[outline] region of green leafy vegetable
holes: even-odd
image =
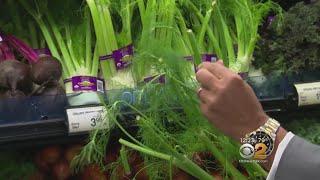
[[[268,73],[274,70],[279,70],[284,73],[293,72],[318,70],[320,67],[320,4],[318,0],[315,4],[309,4],[299,3],[284,14],[284,20],[280,30],[273,26],[271,26],[259,43],[259,47],[257,50],[255,57],[256,60],[254,64],[257,68],[262,68],[263,73]],[[278,22],[274,21],[273,25]]]
[[[151,37],[148,40],[148,46],[140,46],[135,61],[141,63],[148,61],[152,61],[160,74],[164,74],[166,78],[166,85],[156,84],[151,82],[141,86],[141,94],[136,95],[137,101],[133,106],[120,100],[107,106],[108,116],[104,121],[113,123],[124,132],[131,142],[120,141],[125,145],[145,153],[144,158],[148,174],[151,179],[161,177],[169,179],[172,174],[168,173],[172,168],[171,164],[180,168],[197,178],[204,179],[211,179],[206,169],[201,169],[191,161],[193,152],[211,152],[217,159],[226,176],[238,179],[244,179],[243,175],[232,165],[233,161],[239,158],[238,147],[236,143],[222,135],[219,131],[212,127],[201,113],[198,104],[199,103],[195,92],[195,86],[193,74],[190,74],[189,63],[183,60],[182,55],[176,53],[172,47],[158,46],[164,42],[156,40]],[[96,130],[91,135],[90,140],[76,160],[74,165],[78,168],[91,161],[101,161],[101,155],[105,150],[109,130]],[[138,135],[134,137],[133,135],[126,131],[118,121],[118,117],[121,117],[121,107],[128,106],[133,112],[137,114],[136,122],[139,127]],[[266,175],[262,168],[255,164],[248,164],[246,167],[252,177],[260,177]],[[173,107],[182,107],[178,110]],[[146,102],[143,97],[147,98]]]
[[[49,48],[51,51],[53,56],[57,58],[62,62],[64,77],[66,79],[76,76],[98,76],[98,59],[96,49],[94,54],[91,53],[95,46],[92,43],[91,17],[88,8],[78,9],[80,8],[79,1],[75,0],[67,1],[43,1],[33,0],[33,4],[24,0],[19,0],[23,6],[36,21],[44,36]],[[60,9],[61,7],[66,10]]]
[[[198,32],[199,43],[199,47],[211,50],[212,49],[218,56],[220,58],[224,60],[225,65],[237,72],[248,72],[250,67],[254,50],[259,37],[258,28],[269,11],[273,9],[277,11],[280,11],[279,7],[271,1],[235,0],[213,0],[215,1],[204,0],[199,3],[198,1],[186,0],[181,3],[188,10],[187,13],[192,12],[193,14],[185,16],[194,19],[204,26],[201,28],[197,27],[193,27],[193,23],[190,24],[190,28],[194,29],[194,32]],[[207,43],[203,37],[207,37],[208,41]],[[206,30],[206,35],[204,36],[204,30]]]
[[[312,143],[316,144],[320,144],[320,124],[317,118],[316,117],[310,118],[305,118],[301,117],[303,118],[293,118],[294,120],[285,124],[286,129],[290,130],[291,131],[298,136],[304,138]]]

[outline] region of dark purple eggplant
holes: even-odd
[[[0,62],[0,87],[8,89],[13,92],[17,91],[15,90],[20,90],[27,94],[31,92],[33,85],[30,75],[30,67],[27,65],[19,61],[15,60],[10,60],[6,61]]]
[[[60,62],[55,58],[51,56],[45,55],[41,55],[37,61],[37,62],[32,65],[31,75],[32,77],[33,82],[39,85],[48,84],[56,84],[60,79],[62,75],[62,66]]]

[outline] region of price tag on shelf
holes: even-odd
[[[314,83],[310,83],[296,84],[294,85],[297,91],[298,97],[298,106],[304,106],[311,105],[320,104],[320,82],[316,82]]]
[[[68,118],[68,123],[69,133],[71,134],[76,133],[87,132],[96,129],[105,129],[109,128],[109,121],[105,118],[107,118],[106,114],[107,112],[104,106],[97,106],[93,107],[88,107],[74,108],[68,109],[66,110]]]

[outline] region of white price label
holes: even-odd
[[[320,104],[320,82],[317,82],[313,83],[309,83],[299,84],[295,84],[295,87],[297,91],[298,97],[298,106],[305,106],[309,105]]]
[[[97,106],[93,107],[89,107],[77,108],[67,109],[66,112],[67,112],[69,129],[69,133],[74,133],[85,132],[90,131],[96,129],[105,129],[109,128],[109,121],[105,118],[107,118],[106,114],[107,112],[104,106]]]

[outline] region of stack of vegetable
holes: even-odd
[[[256,61],[254,62],[255,66],[262,69],[264,73],[270,73],[271,71],[278,70],[284,73],[319,70],[320,48],[320,1],[308,4],[302,3],[303,2],[297,4],[284,14],[284,19],[283,24],[280,28],[276,28],[274,25],[277,21],[278,17],[263,34],[263,38],[259,42],[259,47],[256,52]]]
[[[286,124],[286,128],[291,131],[295,133],[297,135],[304,138],[314,144],[320,144],[320,123],[318,122],[318,118],[314,117],[315,118],[297,118],[295,119],[291,122]]]
[[[131,0],[120,1],[106,0],[86,0],[91,13],[93,21],[97,42],[97,50],[101,66],[101,72],[104,79],[107,83],[106,89],[111,90],[109,89],[131,88],[136,86],[132,77],[130,65],[132,60],[134,44],[133,39],[139,37],[138,33],[134,38],[133,33],[137,33],[139,29],[138,23],[136,21],[133,25],[133,14],[136,9],[136,3]]]
[[[273,9],[275,13],[281,11],[278,5],[277,5],[271,1],[261,2],[243,0],[231,1],[221,1],[217,0],[213,1],[202,1],[199,3],[196,1],[189,0],[182,3],[185,7],[186,11],[184,16],[190,18],[192,23],[188,26],[193,29],[194,32],[199,32],[198,38],[201,44],[197,44],[196,48],[206,48],[211,49],[216,53],[219,58],[223,60],[225,65],[236,72],[241,73],[246,73],[249,71],[256,43],[259,37],[258,30],[263,21],[263,18]],[[193,21],[202,26],[194,26]],[[195,47],[193,48],[193,53],[197,55]]]
[[[11,35],[2,35],[3,43],[7,43],[11,49],[16,49],[16,51],[20,52],[24,58],[29,62],[27,63],[16,60],[14,56],[10,60],[9,58],[3,59],[0,63],[0,87],[3,91],[1,96],[11,98],[18,97],[23,97],[31,95],[63,95],[64,93],[63,88],[59,85],[59,81],[61,77],[62,73],[62,68],[60,62],[52,56],[44,55],[37,55],[34,50],[29,47],[18,39]]]
[[[91,179],[95,179],[104,180],[109,179],[109,171],[103,169],[97,164],[92,164],[88,165],[80,172],[74,173],[70,167],[70,164],[73,158],[81,151],[82,145],[80,144],[75,144],[66,146],[60,145],[53,145],[45,147],[35,152],[34,161],[36,168],[28,177],[29,180],[44,180],[49,178],[52,179],[62,180],[75,179],[80,179],[84,180]],[[105,156],[105,162],[112,163],[116,164],[118,159],[119,153],[119,146],[115,146],[110,149]],[[120,178],[120,168],[118,172]]]
[[[69,165],[74,156],[78,154],[81,149],[82,145],[80,144],[72,144],[70,145],[52,145],[34,149],[27,149],[12,151],[5,151],[5,150],[1,152],[0,161],[1,172],[0,173],[0,179],[6,179],[17,180],[21,179],[32,180],[38,180],[55,179],[60,180],[77,179],[81,179],[85,180],[90,179],[108,179],[107,176],[99,166],[93,164],[86,167],[83,171],[76,174],[72,172]],[[117,158],[117,156],[110,153],[107,157]],[[25,155],[21,158],[21,152]]]
[[[192,66],[198,66],[208,54],[215,54],[224,61],[225,65],[238,73],[247,73],[250,68],[256,43],[259,37],[258,28],[270,10],[280,11],[279,7],[271,1],[237,0],[185,0],[181,1],[169,0],[126,0],[122,1],[104,0],[87,0],[82,5],[80,0],[58,0],[54,1],[42,0],[19,0],[20,3],[37,24],[53,56],[29,58],[32,69],[29,77],[41,87],[49,88],[58,84],[61,73],[65,82],[67,94],[74,93],[79,86],[86,87],[97,82],[98,70],[100,61],[102,75],[107,83],[107,89],[134,87],[140,90],[135,104],[118,101],[105,104],[108,113],[104,121],[110,121],[112,127],[119,127],[127,137],[118,141],[122,144],[118,164],[104,158],[108,151],[108,141],[111,130],[98,128],[91,133],[88,142],[71,163],[75,170],[80,170],[89,165],[88,172],[98,170],[97,165],[108,171],[112,178],[124,179],[137,177],[141,174],[152,179],[187,179],[191,177],[201,179],[225,178],[230,179],[263,178],[267,173],[257,164],[253,163],[240,165],[237,162],[239,158],[239,144],[226,137],[218,130],[210,125],[199,109],[199,102],[196,94],[197,84],[194,77],[194,68],[190,68],[190,58]],[[139,129],[137,135],[126,131],[118,121],[123,106],[127,106],[133,113],[137,114],[135,121]],[[55,174],[62,178],[69,177],[68,162],[64,160],[53,169],[67,172]],[[77,87],[72,83],[79,77],[94,78],[96,82],[89,80],[82,81]],[[15,84],[6,87],[12,92],[16,92],[19,86]],[[44,70],[40,67],[49,65],[54,71]],[[59,162],[55,160],[46,164],[45,168]],[[94,96],[85,96],[84,101],[91,101]],[[140,154],[136,161],[134,157],[137,150]],[[40,74],[49,71],[49,75],[45,76]],[[49,159],[41,156],[38,159]],[[134,162],[139,162],[138,167]]]
[[[303,2],[308,3],[316,1],[317,0],[275,0],[275,2],[280,3],[278,4],[282,6],[280,7],[282,7],[286,10],[287,10],[289,9],[297,3],[299,2]]]
[[[183,57],[191,54],[194,62],[197,66],[201,61],[201,53],[214,52],[220,57],[224,59],[225,64],[237,72],[248,72],[251,63],[255,44],[258,38],[258,27],[271,8],[278,10],[276,5],[271,2],[259,3],[249,0],[225,1],[202,1],[198,3],[191,1],[179,1],[149,0],[147,1],[137,1],[142,27],[141,35],[136,43],[136,51],[132,66],[134,78],[138,82],[149,76],[153,77],[152,81],[138,86],[142,93],[138,98],[136,104],[132,105],[119,101],[107,105],[108,115],[105,121],[110,121],[122,130],[127,136],[126,140],[120,138],[120,143],[128,148],[138,151],[143,154],[144,164],[147,174],[152,179],[171,179],[181,170],[198,179],[213,179],[212,174],[218,174],[226,178],[239,179],[246,179],[246,175],[242,174],[243,170],[235,162],[239,159],[238,144],[222,135],[219,131],[210,125],[202,115],[198,106],[199,102],[195,93],[196,85],[194,81],[194,72],[190,72],[190,64]],[[89,142],[75,159],[74,164],[76,168],[92,163],[97,163],[103,166],[103,155],[106,151],[110,131],[100,129],[91,133]],[[126,131],[116,119],[122,114],[121,109],[123,105],[128,106],[133,112],[137,113],[136,122],[139,127],[139,134],[135,136]],[[250,177],[254,179],[267,176],[264,171],[258,164],[243,164],[244,168]],[[152,82],[161,76],[165,76],[165,84]],[[124,158],[122,158],[124,168],[130,174],[130,167]],[[143,97],[149,97],[146,103]],[[206,160],[210,163],[201,163]],[[188,26],[193,29],[188,31]],[[175,107],[180,107],[178,111]]]
[[[98,79],[98,67],[99,63],[98,58],[98,43],[96,44],[93,35],[90,11],[88,7],[80,7],[81,3],[76,0],[72,0],[67,2],[63,1],[41,1],[35,0],[31,2],[22,0],[20,2],[25,9],[34,19],[37,23],[51,52],[53,57],[59,59],[62,65],[63,78],[65,85],[66,93],[71,96],[68,102],[72,105],[79,105],[96,103],[100,102],[97,92],[104,91],[103,82]],[[65,19],[62,22],[61,19]]]
[[[47,106],[54,104],[63,107],[65,106],[65,102],[63,98],[65,94],[64,88],[60,85],[59,81],[62,75],[62,67],[60,62],[49,54],[52,54],[47,50],[38,48],[44,48],[44,41],[36,26],[21,6],[19,6],[11,1],[4,1],[4,6],[2,6],[1,15],[3,18],[0,22],[1,26],[0,41],[0,97],[5,98],[9,98],[9,100],[0,102],[3,107],[2,112],[14,111],[20,105],[19,99],[30,96],[44,96],[43,100]],[[9,12],[7,15],[6,12],[5,7],[9,7]],[[27,31],[22,27],[28,26]],[[14,19],[14,23],[12,22],[12,18]],[[54,106],[50,106],[49,109],[53,107]]]

